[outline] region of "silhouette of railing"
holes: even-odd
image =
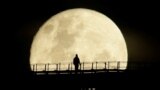
[[[107,62],[84,62],[80,63],[79,68],[79,70],[77,71],[82,72],[96,72],[100,71],[102,72],[106,71],[104,72],[109,71],[122,71],[126,69],[127,62],[113,61],[109,61]],[[47,63],[49,64],[32,64],[31,67],[32,71],[38,73],[73,73],[74,71],[74,67],[73,63],[53,63],[51,64]]]

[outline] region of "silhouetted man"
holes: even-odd
[[[75,73],[77,74],[78,69],[80,62],[78,55],[76,53],[76,55],[73,60],[73,64],[75,65]]]

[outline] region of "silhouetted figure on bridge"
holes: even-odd
[[[78,55],[76,53],[76,55],[73,60],[73,63],[75,67],[75,74],[77,74],[78,69],[80,62]]]

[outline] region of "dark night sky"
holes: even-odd
[[[4,32],[5,32],[4,36],[8,38],[5,41],[6,45],[4,46],[8,46],[10,50],[5,52],[7,53],[6,54],[11,56],[6,56],[10,61],[12,65],[13,63],[14,72],[17,72],[18,74],[26,72],[25,70],[29,67],[29,57],[30,53],[29,52],[33,37],[36,33],[37,32],[39,27],[48,19],[59,12],[67,9],[76,8],[86,8],[96,10],[104,14],[110,18],[115,22],[122,32],[122,34],[123,34],[127,44],[129,57],[129,61],[133,61],[144,62],[148,61],[155,62],[159,62],[159,52],[160,48],[159,47],[160,45],[158,39],[158,34],[159,26],[157,22],[159,21],[158,18],[159,9],[158,11],[158,5],[156,5],[156,2],[147,1],[131,0],[46,0],[42,1],[36,0],[38,1],[21,0],[21,1],[14,2],[16,1],[10,1],[6,2],[4,7],[3,8],[5,9],[3,14],[4,14],[7,19],[4,26],[5,28]],[[5,34],[9,33],[9,37]]]

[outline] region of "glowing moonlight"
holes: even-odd
[[[71,63],[76,53],[79,57],[81,62],[97,62],[118,61],[122,61],[127,62],[127,56],[128,58],[126,44],[122,34],[119,29],[115,24],[114,22],[104,15],[98,12],[93,10],[85,9],[77,8],[79,9],[72,9],[61,12],[56,15],[52,17],[46,22],[44,24],[39,30],[34,39],[31,47],[30,64],[35,64],[40,63],[44,64],[49,63]],[[127,63],[123,63],[120,67],[122,69],[126,69]]]

